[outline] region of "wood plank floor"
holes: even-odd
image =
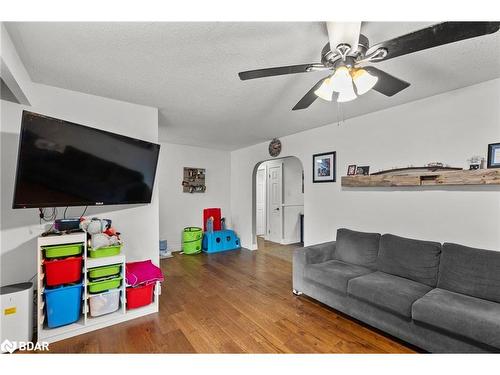
[[[235,353],[413,353],[413,349],[393,339],[306,297],[295,297],[291,292],[291,255],[295,246],[291,245],[284,246],[259,241],[259,251],[240,250],[210,255],[202,254],[191,256],[175,253],[173,258],[161,260],[161,267],[167,278],[163,286],[159,313],[51,344],[50,349],[52,353]]]

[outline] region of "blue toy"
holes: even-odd
[[[239,238],[238,238],[233,230],[226,229],[225,222],[224,218],[221,219],[221,224],[222,230],[213,231],[214,224],[212,216],[207,219],[206,225],[207,231],[203,234],[202,247],[203,251],[207,253],[213,253],[231,250],[235,250],[241,247]]]

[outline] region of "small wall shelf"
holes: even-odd
[[[392,187],[417,186],[476,185],[500,185],[500,169],[481,169],[477,170],[441,171],[401,174],[368,175],[344,176],[341,179],[341,186],[346,187]]]

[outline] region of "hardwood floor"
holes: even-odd
[[[203,254],[189,256],[175,253],[173,258],[162,260],[161,267],[166,275],[160,298],[160,309],[159,313],[51,344],[50,349],[52,353],[152,353],[156,352],[165,353],[412,353],[413,349],[306,297],[295,297],[291,292],[291,255],[295,245],[282,246],[270,243],[260,243],[259,251],[240,250],[211,255]]]

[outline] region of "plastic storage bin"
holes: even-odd
[[[153,301],[153,295],[155,283],[141,285],[134,287],[126,287],[126,297],[127,303],[126,305],[127,309],[132,309],[137,308],[151,304]]]
[[[77,243],[75,244],[68,244],[52,246],[47,246],[43,247],[45,258],[58,258],[62,257],[73,256],[81,254],[83,250],[83,243]]]
[[[45,271],[46,275],[46,286],[54,286],[78,282],[81,280],[82,270],[82,256],[78,257],[71,257],[62,259],[46,260],[44,262]]]
[[[89,296],[89,308],[91,317],[95,317],[107,314],[114,312],[118,310],[120,305],[120,290],[113,290],[108,292],[96,295]]]
[[[201,252],[202,248],[202,239],[203,233],[201,228],[197,227],[185,227],[183,233],[183,244],[182,249],[185,254],[195,254]]]
[[[89,278],[94,279],[111,276],[118,275],[119,275],[121,270],[121,266],[119,265],[109,265],[111,266],[106,266],[93,268],[89,269],[88,272]]]
[[[120,254],[122,245],[116,245],[112,246],[109,246],[96,249],[89,248],[88,253],[90,258],[97,258],[113,256]]]
[[[121,285],[122,278],[120,275],[119,277],[115,277],[107,278],[103,280],[100,280],[92,281],[87,284],[88,286],[88,291],[91,293],[100,293],[113,289],[119,288]]]
[[[49,289],[47,287],[44,292],[46,305],[47,322],[48,328],[53,328],[73,323],[79,320],[81,313],[82,285],[80,282],[79,284]]]

